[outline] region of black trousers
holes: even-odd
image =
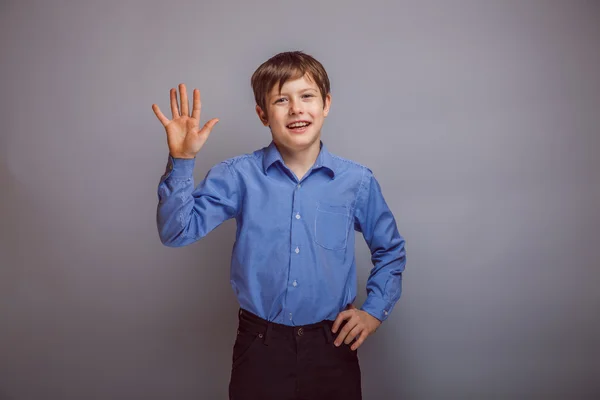
[[[269,322],[245,310],[239,309],[239,327],[234,347],[229,392],[229,400],[343,400],[361,400],[361,375],[357,352],[350,349],[350,345],[342,344],[339,348],[333,344],[334,334],[330,331],[334,321],[327,320],[314,324],[294,327]]]

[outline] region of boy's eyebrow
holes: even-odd
[[[301,93],[311,90],[317,92],[317,89],[313,88],[306,88],[299,91]],[[271,98],[273,97],[282,96],[280,95],[285,95],[288,93],[284,92],[280,92],[282,93],[277,93],[272,95]]]

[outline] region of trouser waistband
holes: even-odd
[[[290,326],[272,322],[266,320],[244,309],[240,308],[238,312],[240,325],[264,336],[264,344],[268,344],[269,339],[274,331],[284,336],[295,337],[300,337],[306,334],[310,334],[322,332],[325,336],[328,343],[332,342],[333,340],[331,329],[334,321],[328,320],[324,320],[316,323],[299,326]]]

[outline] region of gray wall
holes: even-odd
[[[162,247],[155,228],[156,188],[168,157],[165,132],[150,108],[155,102],[167,113],[169,89],[182,82],[203,92],[203,119],[221,118],[195,167],[196,184],[216,162],[267,145],[271,137],[256,117],[249,79],[256,66],[277,52],[300,48],[323,62],[332,80],[333,107],[322,134],[332,152],[368,165],[377,175],[407,243],[408,259],[403,296],[391,318],[360,348],[365,399],[465,399],[598,398],[600,391],[599,251],[600,203],[600,5],[593,1],[312,1],[249,1],[44,2],[12,1],[0,3],[1,88],[0,189],[0,400],[51,399],[225,399],[238,309],[229,281],[229,260],[236,224],[230,220],[201,241],[183,249]],[[361,305],[370,264],[368,249],[359,236],[357,251]]]

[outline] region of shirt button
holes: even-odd
[[[388,316],[386,315],[388,315],[388,311],[386,310],[384,310],[384,315]]]
[[[300,189],[301,188],[301,184],[298,184],[297,187],[297,189]]]
[[[298,247],[295,249],[295,253],[298,254],[300,251]]]
[[[292,313],[289,313],[289,319],[292,320]]]
[[[297,282],[298,281],[294,280],[293,285],[295,288],[297,286]]]
[[[295,217],[296,219],[300,219],[301,217],[299,213],[297,213]]]

